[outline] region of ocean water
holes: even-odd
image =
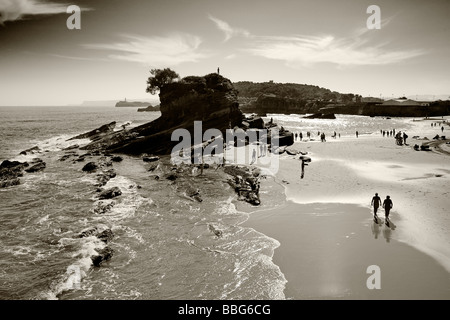
[[[156,119],[160,113],[138,113],[135,108],[83,107],[0,107],[0,162],[6,159],[24,161],[39,157],[47,163],[45,171],[23,175],[20,185],[0,190],[0,299],[284,299],[286,279],[271,259],[280,242],[250,228],[242,226],[249,214],[237,210],[235,205],[236,197],[221,170],[205,170],[203,177],[185,172],[175,183],[168,180],[155,180],[154,173],[148,171],[148,165],[139,158],[125,156],[123,161],[112,166],[118,175],[109,181],[105,188],[117,186],[122,190],[122,195],[112,200],[102,200],[103,204],[115,202],[112,211],[98,215],[93,211],[100,202],[96,197],[96,174],[85,173],[81,169],[86,162],[59,161],[66,147],[76,144],[83,145],[87,140],[66,141],[71,137],[115,120],[119,126],[129,121],[133,127]],[[337,120],[307,120],[295,115],[273,115],[274,120],[289,130],[339,132],[343,135],[353,135],[355,130],[369,134],[380,134],[378,130],[405,127],[404,121],[391,119],[387,128],[386,119],[339,115]],[[106,245],[94,236],[78,238],[80,232],[94,227],[99,230],[110,229],[114,232],[114,239],[107,245],[115,251],[112,259],[95,268],[90,257]],[[193,186],[199,188],[203,201],[197,202],[185,196],[186,189]],[[39,145],[40,151],[31,155],[19,155],[20,151]],[[210,230],[210,224],[223,232],[223,237],[216,237]]]

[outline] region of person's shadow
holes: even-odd
[[[372,233],[375,239],[378,239],[379,234],[380,236],[381,230],[380,225],[374,221],[372,221]]]
[[[391,239],[391,235],[392,231],[391,228],[386,225],[384,225],[383,230],[383,235],[387,243],[389,243]]]

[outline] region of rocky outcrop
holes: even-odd
[[[112,122],[104,125],[98,128],[83,134],[81,134],[70,139],[67,141],[78,139],[85,139],[96,140],[114,132],[114,128],[116,127],[116,122],[114,121]]]
[[[144,153],[158,155],[169,154],[178,141],[171,141],[172,132],[179,128],[184,128],[194,135],[194,121],[202,121],[202,128],[203,132],[211,128],[219,129],[224,134],[226,129],[241,125],[243,115],[239,108],[237,93],[230,80],[216,74],[210,74],[203,77],[187,77],[178,82],[167,84],[162,87],[159,94],[161,115],[158,119],[146,124],[127,130],[122,130],[118,132],[112,132],[112,124],[71,139],[89,138],[94,141],[81,149],[94,150],[105,150],[112,153],[122,153],[136,155]]]
[[[89,173],[95,171],[98,167],[96,163],[94,162],[91,162],[87,163],[87,164],[83,166],[82,171],[89,172]]]
[[[20,155],[36,154],[34,153],[39,152],[41,151],[39,147],[38,146],[34,146],[36,147],[33,147],[29,149],[25,150],[21,152],[20,151]]]
[[[30,165],[26,162],[22,163],[18,161],[14,161],[4,160],[0,165],[0,188],[4,188],[12,186],[19,185],[20,181],[19,177],[23,176],[22,170]]]
[[[33,159],[30,165],[31,165],[29,168],[25,169],[26,172],[31,173],[38,172],[44,170],[46,167],[46,163],[42,160],[38,158],[34,158],[36,159]]]
[[[228,183],[233,187],[238,195],[238,199],[245,201],[253,205],[260,205],[259,191],[260,185],[259,178],[260,180],[260,174],[259,169],[255,169],[246,167],[236,166],[227,166],[224,168],[224,172],[233,177],[228,179]]]
[[[121,195],[122,193],[119,187],[114,187],[113,188],[106,190],[100,193],[99,198],[101,200],[107,199],[111,199]]]

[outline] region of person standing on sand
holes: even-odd
[[[304,177],[304,171],[305,165],[308,165],[304,162],[306,161],[302,159],[301,162],[302,160],[301,165],[301,179],[305,178]]]
[[[444,126],[442,126],[441,129],[442,133],[444,130]]]
[[[303,137],[302,131],[301,133],[300,131],[299,136],[300,141],[302,141]]]
[[[358,131],[356,131],[356,136],[358,139]]]
[[[374,216],[375,222],[377,219],[377,213],[378,209],[381,205],[381,199],[378,195],[378,193],[375,193],[375,196],[372,198],[371,205],[372,206],[374,207]]]
[[[408,136],[404,131],[403,134],[403,142],[406,146],[407,145],[406,140]]]
[[[388,220],[390,211],[392,209],[393,205],[392,199],[391,201],[389,194],[388,196],[387,194],[386,198],[383,203],[383,207],[385,210],[385,216],[386,220]]]

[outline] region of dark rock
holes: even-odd
[[[20,181],[19,177],[23,176],[23,169],[29,166],[28,162],[24,162],[4,160],[0,165],[0,188],[4,188],[12,186],[19,185]]]
[[[95,250],[99,253],[96,255],[91,256],[91,259],[95,267],[100,267],[103,262],[111,259],[114,253],[114,251],[108,246],[100,250]]]
[[[71,157],[72,156],[74,155],[70,154],[65,154],[67,155],[63,155],[59,160],[60,161],[64,161]]]
[[[103,214],[108,212],[114,207],[115,203],[116,202],[113,202],[106,204],[103,202],[101,200],[93,210],[94,213],[97,214]]]
[[[305,116],[302,118],[309,119],[336,119],[336,118],[335,114],[331,113],[316,113],[309,116]]]
[[[29,166],[30,165],[26,162],[23,163],[18,161],[14,161],[4,160],[0,165],[0,169],[4,169],[4,168],[8,169],[12,169],[20,167],[22,169]]]
[[[185,192],[187,194],[185,195],[199,202],[201,202],[203,201],[200,195],[200,192],[198,188],[195,188],[191,186],[187,187],[187,188]]]
[[[18,178],[12,178],[10,179],[0,180],[0,188],[6,188],[12,186],[19,185],[20,183],[20,179]]]
[[[91,172],[97,169],[98,167],[96,163],[94,162],[90,162],[86,164],[82,169],[82,171]]]
[[[178,175],[174,173],[169,173],[171,174],[167,174],[165,177],[167,180],[174,181],[178,178]]]
[[[223,234],[223,232],[215,227],[214,225],[210,224],[208,226],[210,231],[218,237],[221,237]]]
[[[257,116],[255,117],[249,117],[245,119],[242,123],[242,124],[248,128],[252,129],[264,129],[265,127],[264,121],[261,117]]]
[[[115,197],[119,196],[122,194],[121,190],[117,187],[112,187],[114,188],[108,189],[100,193],[99,198],[100,199],[111,199]]]
[[[86,229],[81,232],[78,236],[78,238],[82,238],[91,236],[95,236],[99,231],[97,227],[93,227]]]
[[[79,148],[79,146],[80,145],[77,144],[73,145],[63,149],[63,150],[68,151],[66,150],[71,150]]]
[[[21,152],[20,151],[20,155],[34,154],[35,153],[41,151],[39,147],[38,146],[34,146],[36,147],[33,147],[29,149],[25,150]]]
[[[224,172],[232,176],[234,179],[228,179],[228,183],[234,188],[239,197],[239,200],[243,200],[253,205],[260,205],[259,190],[260,186],[259,179],[259,171],[251,171],[251,169],[245,167],[233,166],[227,166],[224,168]]]
[[[85,157],[81,156],[79,157],[74,161],[81,162],[85,161]]]
[[[32,173],[44,170],[46,167],[46,163],[42,161],[43,160],[36,158],[38,159],[33,159],[32,166],[24,170],[27,171],[25,172]]]
[[[143,159],[144,162],[154,162],[159,160],[159,157],[157,156],[144,156]]]
[[[113,156],[111,159],[111,161],[115,162],[119,162],[123,161],[123,158],[120,156]]]
[[[106,124],[98,128],[83,134],[81,134],[70,139],[67,141],[78,139],[87,139],[94,140],[99,139],[105,136],[114,132],[114,129],[116,125],[115,121],[108,124]]]
[[[107,229],[96,235],[97,238],[106,243],[112,240],[114,236],[113,231],[112,233],[111,229]]]

